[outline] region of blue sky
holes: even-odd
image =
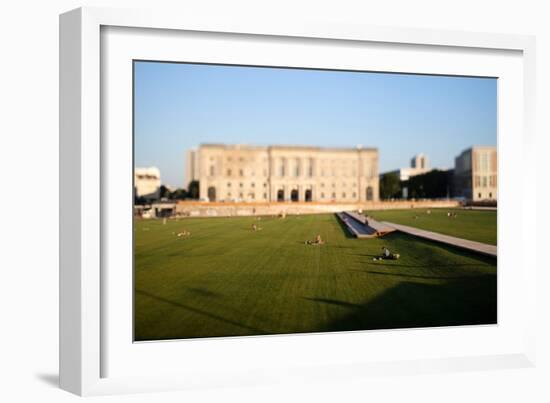
[[[408,166],[411,156],[421,152],[427,154],[432,167],[453,168],[455,156],[472,145],[496,145],[496,115],[497,79],[417,75],[225,66],[147,62],[135,62],[135,163],[137,167],[156,166],[160,169],[163,184],[184,188],[185,151],[202,143],[222,143],[262,145],[276,144],[354,147],[360,145],[379,148],[380,172]]]

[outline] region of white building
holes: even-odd
[[[142,197],[149,200],[154,200],[159,198],[160,194],[161,179],[160,178],[160,170],[155,167],[151,167],[147,168],[135,168],[134,173],[134,185],[135,197]]]

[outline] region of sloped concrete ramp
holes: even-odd
[[[384,235],[395,230],[394,228],[385,225],[369,218],[368,219],[362,215],[354,212],[341,212],[336,214],[336,215],[344,225],[350,234],[360,239],[365,239],[372,238]]]
[[[497,246],[455,237],[412,227],[388,222],[384,222],[382,224],[392,227],[397,230],[404,233],[437,242],[457,247],[489,256],[493,257],[497,257]]]

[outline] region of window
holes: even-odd
[[[231,169],[227,169],[227,176],[231,176],[232,174],[232,173]]]
[[[243,192],[239,193],[239,197],[242,198],[243,197],[243,193],[241,193]]]
[[[366,197],[367,201],[372,201],[373,199],[373,189],[370,185],[366,190]]]
[[[492,192],[489,193],[489,198],[492,198]]]
[[[242,188],[243,187],[243,183],[239,183],[239,187]]]
[[[301,166],[300,159],[296,158],[295,163],[295,176],[298,177],[300,176],[300,170]]]
[[[231,192],[228,192],[227,195],[228,198],[231,198],[231,194],[232,196]]]
[[[323,193],[321,193],[321,198],[324,199],[325,198],[325,194]]]
[[[334,191],[332,194],[332,198],[335,199],[336,198],[336,194]]]
[[[481,198],[481,193],[478,193],[478,198]]]
[[[263,193],[263,198],[266,199],[267,199],[267,193]]]
[[[342,194],[342,198],[345,199],[346,198],[346,194],[344,191]]]
[[[244,172],[243,169],[239,169],[239,174],[242,178],[244,176]]]
[[[356,198],[357,196],[358,195],[354,192],[352,195],[353,198]]]
[[[325,184],[323,183],[321,183],[321,187],[324,188]]]
[[[481,169],[483,172],[487,172],[489,168],[488,163],[488,154],[484,152],[480,155],[481,159]]]
[[[484,176],[482,178],[482,187],[487,187],[487,178],[488,177]]]
[[[212,164],[210,167],[210,176],[214,176],[215,174],[215,168]]]
[[[253,187],[255,187],[255,183],[253,181],[251,184],[251,187],[255,188]]]
[[[228,182],[227,185],[227,187],[231,187],[231,182]]]

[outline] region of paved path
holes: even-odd
[[[389,222],[383,222],[383,224],[390,226],[399,231],[433,241],[451,245],[457,247],[484,254],[493,257],[497,257],[497,246],[455,237],[438,233]]]

